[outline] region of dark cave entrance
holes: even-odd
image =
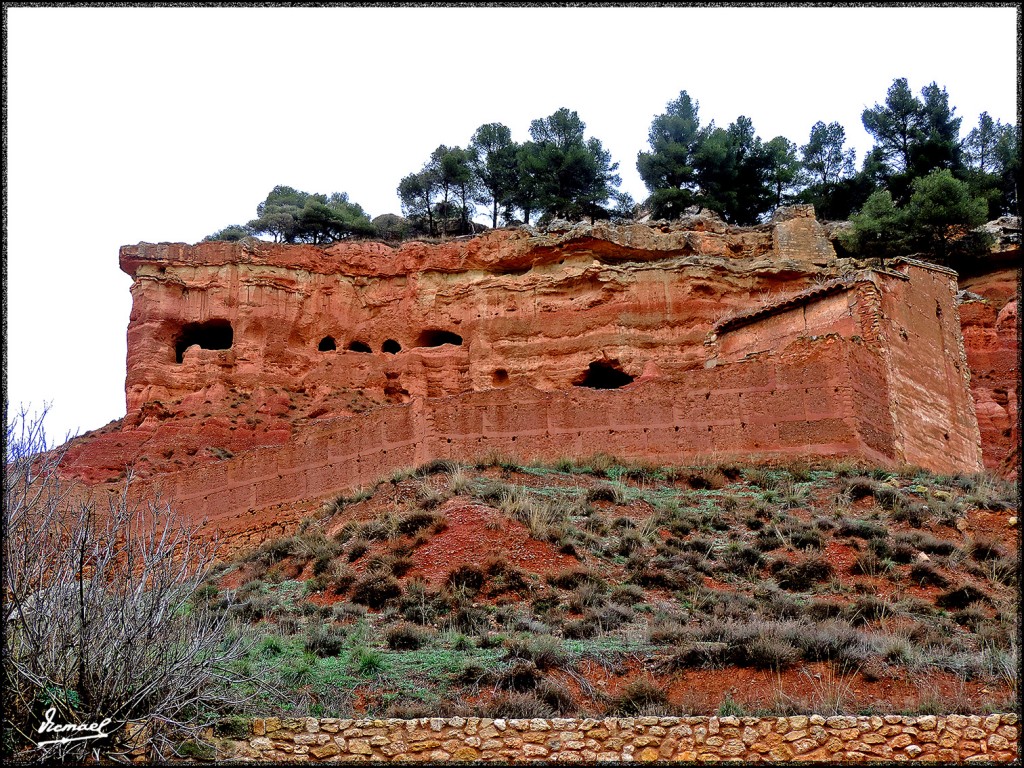
[[[372,351],[369,345],[361,341],[353,340],[348,345],[347,349],[350,351],[362,353],[371,353]]]
[[[329,351],[336,351],[336,342],[334,338],[328,335],[321,340],[318,345],[318,351],[324,352]]]
[[[201,323],[190,323],[183,325],[178,334],[175,344],[176,363],[182,363],[184,353],[190,347],[197,344],[201,349],[220,350],[230,349],[233,342],[233,330],[230,322],[223,320],[211,320]]]
[[[625,372],[617,360],[599,360],[589,364],[587,371],[572,382],[574,386],[598,389],[614,389],[623,387],[633,382],[634,377]]]
[[[401,351],[401,346],[397,340],[389,339],[382,344],[382,351],[391,354],[395,354]]]
[[[424,330],[419,336],[415,346],[420,347],[436,347],[447,344],[461,346],[463,342],[463,338],[459,335],[453,332],[439,329]]]

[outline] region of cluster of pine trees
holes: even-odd
[[[882,103],[864,110],[861,121],[875,142],[858,170],[842,124],[817,122],[802,146],[782,136],[763,142],[749,117],[741,116],[725,128],[701,123],[698,102],[683,90],[649,126],[649,150],[638,153],[637,168],[650,194],[640,206],[619,189],[618,167],[599,139],[586,135],[586,126],[575,111],[563,108],[530,124],[530,141],[514,143],[509,128],[497,122],[479,126],[465,147],[440,145],[419,169],[402,178],[397,189],[404,217],[387,214],[373,220],[344,193],[312,194],[277,186],[259,207],[254,221],[224,229],[206,239],[236,239],[248,235],[269,234],[279,241],[322,243],[356,236],[403,237],[461,235],[475,231],[473,220],[482,207],[492,224],[545,223],[553,219],[630,219],[642,212],[656,219],[676,219],[693,206],[710,209],[732,224],[749,225],[765,220],[780,205],[811,202],[821,218],[853,222],[844,242],[851,251],[872,257],[921,250],[945,262],[973,246],[968,231],[987,220],[1018,211],[1017,178],[1021,167],[1019,126],[1002,124],[985,113],[965,137],[945,89],[932,82],[916,96],[903,78],[894,81]]]

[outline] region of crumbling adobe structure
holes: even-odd
[[[248,529],[254,515],[285,515],[406,466],[438,457],[468,459],[494,451],[525,459],[606,453],[663,462],[716,458],[847,456],[885,465],[911,464],[942,472],[973,472],[982,469],[981,441],[958,313],[956,273],[909,259],[871,270],[840,260],[809,206],[783,209],[771,224],[741,230],[705,213],[672,224],[582,225],[561,231],[503,230],[440,244],[339,243],[326,248],[255,241],[125,246],[120,265],[135,280],[128,336],[127,417],[71,446],[65,470],[91,483],[113,480],[129,464],[173,501],[231,533]]]

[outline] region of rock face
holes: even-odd
[[[836,262],[836,254],[823,226],[816,221],[813,205],[796,205],[777,209],[773,217],[773,245],[775,253],[781,258],[809,262],[822,266]]]
[[[740,457],[850,455],[882,463],[912,463],[947,473],[981,468],[980,440],[956,302],[955,273],[908,260],[884,270],[857,270],[837,258],[811,208],[799,207],[760,227],[740,229],[705,214],[673,223],[579,226],[544,234],[525,228],[436,244],[341,243],[326,248],[263,242],[140,245],[121,248],[121,268],[133,277],[125,419],[71,444],[64,470],[92,484],[116,479],[128,466],[172,497],[238,531],[256,510],[299,507],[404,466],[436,457],[468,458],[492,450],[527,458],[604,452],[670,462],[708,454]]]
[[[967,356],[972,374],[971,387],[983,443],[985,467],[1008,477],[1017,477],[1020,459],[1018,367],[1020,355],[1018,305],[1021,274],[1019,269],[1004,269],[984,275],[969,278],[959,283],[966,296],[959,307]]]
[[[705,336],[714,320],[767,297],[803,289],[821,270],[812,265],[775,257],[771,226],[739,230],[706,213],[671,225],[583,226],[552,234],[504,230],[437,245],[412,242],[395,249],[379,243],[345,243],[326,248],[260,242],[140,245],[122,248],[121,267],[134,277],[133,309],[128,331],[127,415],[122,424],[73,447],[74,472],[93,483],[114,477],[130,463],[141,477],[213,461],[257,446],[284,444],[312,420],[359,414],[384,405],[525,383],[543,390],[562,390],[585,384],[599,387],[699,367],[706,357]]]

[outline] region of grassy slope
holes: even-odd
[[[846,465],[650,467],[599,457],[586,463],[523,467],[502,459],[471,466],[435,462],[328,505],[294,536],[265,543],[259,550],[222,566],[202,597],[235,615],[254,647],[238,670],[250,676],[248,712],[347,716],[360,713],[404,717],[452,714],[523,716],[644,713],[941,711],[1003,709],[1016,698],[1018,531],[1007,523],[1018,503],[1014,487],[988,477],[940,477],[914,470],[892,473]]]

